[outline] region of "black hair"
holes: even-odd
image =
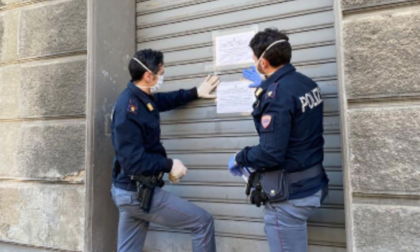
[[[263,31],[259,32],[254,36],[249,45],[258,59],[262,56],[263,52],[273,43],[279,40],[285,40],[285,41],[274,45],[264,53],[263,57],[269,62],[271,66],[276,67],[290,63],[292,56],[292,50],[291,46],[289,42],[289,38],[285,32],[278,31],[276,28],[267,28]]]
[[[155,51],[151,49],[145,49],[137,52],[136,51],[135,55],[132,57],[137,59],[143,63],[147,68],[155,74],[159,73],[158,72],[161,68],[164,63],[163,58],[163,53],[159,51]],[[144,74],[147,70],[135,60],[131,59],[129,63],[129,69],[132,80],[133,81],[137,81],[142,79]]]

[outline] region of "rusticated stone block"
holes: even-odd
[[[18,4],[32,1],[30,0],[0,0],[0,8],[6,5]]]
[[[2,13],[0,11],[0,62],[3,62],[18,59],[18,32],[20,12],[16,10],[17,11],[10,11]]]
[[[19,66],[13,66],[7,67],[0,68],[0,119],[18,118],[20,113],[20,95],[21,87],[20,89],[21,75],[21,70]]]
[[[419,251],[420,245],[420,238],[419,234],[420,226],[420,208],[416,207],[391,206],[387,205],[361,205],[355,204],[352,209],[353,215],[353,232],[355,252],[393,252],[397,251],[402,252],[415,252]]]
[[[417,43],[420,39],[420,10],[412,10],[399,13],[378,15],[364,18],[352,19],[343,22],[343,26],[345,77],[345,86],[348,98],[378,97],[416,95],[420,94],[420,72],[417,70],[420,69],[420,48]]]
[[[407,0],[341,0],[341,3],[342,7],[344,10],[349,9],[359,8],[373,6],[387,4],[396,3],[407,2]]]
[[[64,180],[68,176],[76,175],[85,169],[85,158],[86,126],[84,122],[74,122],[65,121],[61,122],[8,123],[0,124],[0,163],[0,176],[7,177],[42,178],[51,178]],[[75,179],[83,180],[83,177]]]
[[[22,69],[22,77],[21,117],[37,117],[63,115],[75,115],[85,114],[86,94],[86,62],[85,57],[74,60],[56,61],[43,64],[25,65]]]
[[[40,64],[38,63],[8,66],[0,68],[0,119],[25,118],[35,118],[51,116],[70,115],[81,115],[85,114],[86,99],[86,61],[84,56],[80,57],[72,58]]]
[[[0,150],[1,148],[0,155],[0,176],[5,177],[12,176],[17,173],[16,170],[16,164],[18,145],[19,140],[18,138],[21,131],[19,123],[0,123]]]
[[[23,245],[21,246],[17,245],[5,244],[0,244],[0,251],[5,252],[49,252],[52,250],[48,251],[43,249],[29,248],[28,247]]]
[[[6,241],[12,241],[31,245],[29,244],[58,248],[63,250],[82,251],[83,247],[84,225],[84,185],[60,185],[9,183],[0,183],[0,226],[0,239]]]
[[[412,108],[402,108],[359,110],[349,112],[348,116],[350,125],[349,129],[350,143],[350,167],[352,188],[354,192],[409,194],[420,194],[420,157],[419,153],[420,147],[420,110],[418,106]]]
[[[73,0],[69,1],[53,2],[47,5],[43,5],[36,8],[22,9],[20,31],[20,45],[19,50],[20,54],[20,58],[23,58],[54,54],[71,51],[85,50],[87,46],[87,5],[86,0]]]
[[[33,2],[33,0],[0,0],[0,8],[4,7],[8,5],[24,4],[29,2]]]

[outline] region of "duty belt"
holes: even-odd
[[[289,183],[292,184],[296,183],[300,181],[316,177],[317,176],[324,172],[324,170],[322,164],[318,164],[308,169],[298,172],[288,173],[288,175]]]
[[[288,200],[289,198],[290,185],[294,184],[300,181],[305,180],[316,177],[325,172],[321,163],[316,165],[302,171],[291,173],[289,173],[282,169],[275,170],[269,171],[258,171],[251,173],[247,184],[246,193],[247,196],[250,196],[251,202],[259,207],[267,201],[276,203]],[[251,188],[255,188],[252,192]]]

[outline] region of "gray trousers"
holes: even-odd
[[[159,188],[156,188],[150,212],[146,213],[140,210],[136,192],[127,191],[112,186],[111,193],[113,200],[119,211],[118,240],[118,252],[138,252],[142,251],[150,222],[169,227],[178,228],[191,231],[192,235],[192,246],[194,252],[216,252],[214,232],[214,224],[212,216],[205,210],[189,202]]]
[[[321,204],[322,190],[313,195],[302,199],[289,200],[284,202],[271,204],[266,202],[265,207],[265,215],[264,213],[265,231],[271,252],[305,252],[308,250],[307,223],[308,219]]]

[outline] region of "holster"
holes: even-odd
[[[162,174],[158,175],[160,176],[144,176],[140,175],[136,176],[131,176],[132,180],[136,181],[138,197],[138,201],[140,202],[140,209],[147,213],[150,211],[153,200],[153,198],[156,187],[163,187],[164,183],[162,179]]]
[[[246,191],[246,195],[250,197],[250,202],[258,207],[265,204],[267,202],[279,202],[286,201],[289,197],[289,183],[287,173],[281,170],[265,172],[258,171],[251,173],[251,174],[248,180]],[[254,188],[254,190],[251,189]]]
[[[261,172],[256,171],[250,174],[247,185],[246,190],[246,195],[250,197],[250,202],[258,207],[265,204],[268,200],[267,196],[266,195],[262,189],[261,182]],[[255,188],[254,189],[254,190],[251,189]]]

